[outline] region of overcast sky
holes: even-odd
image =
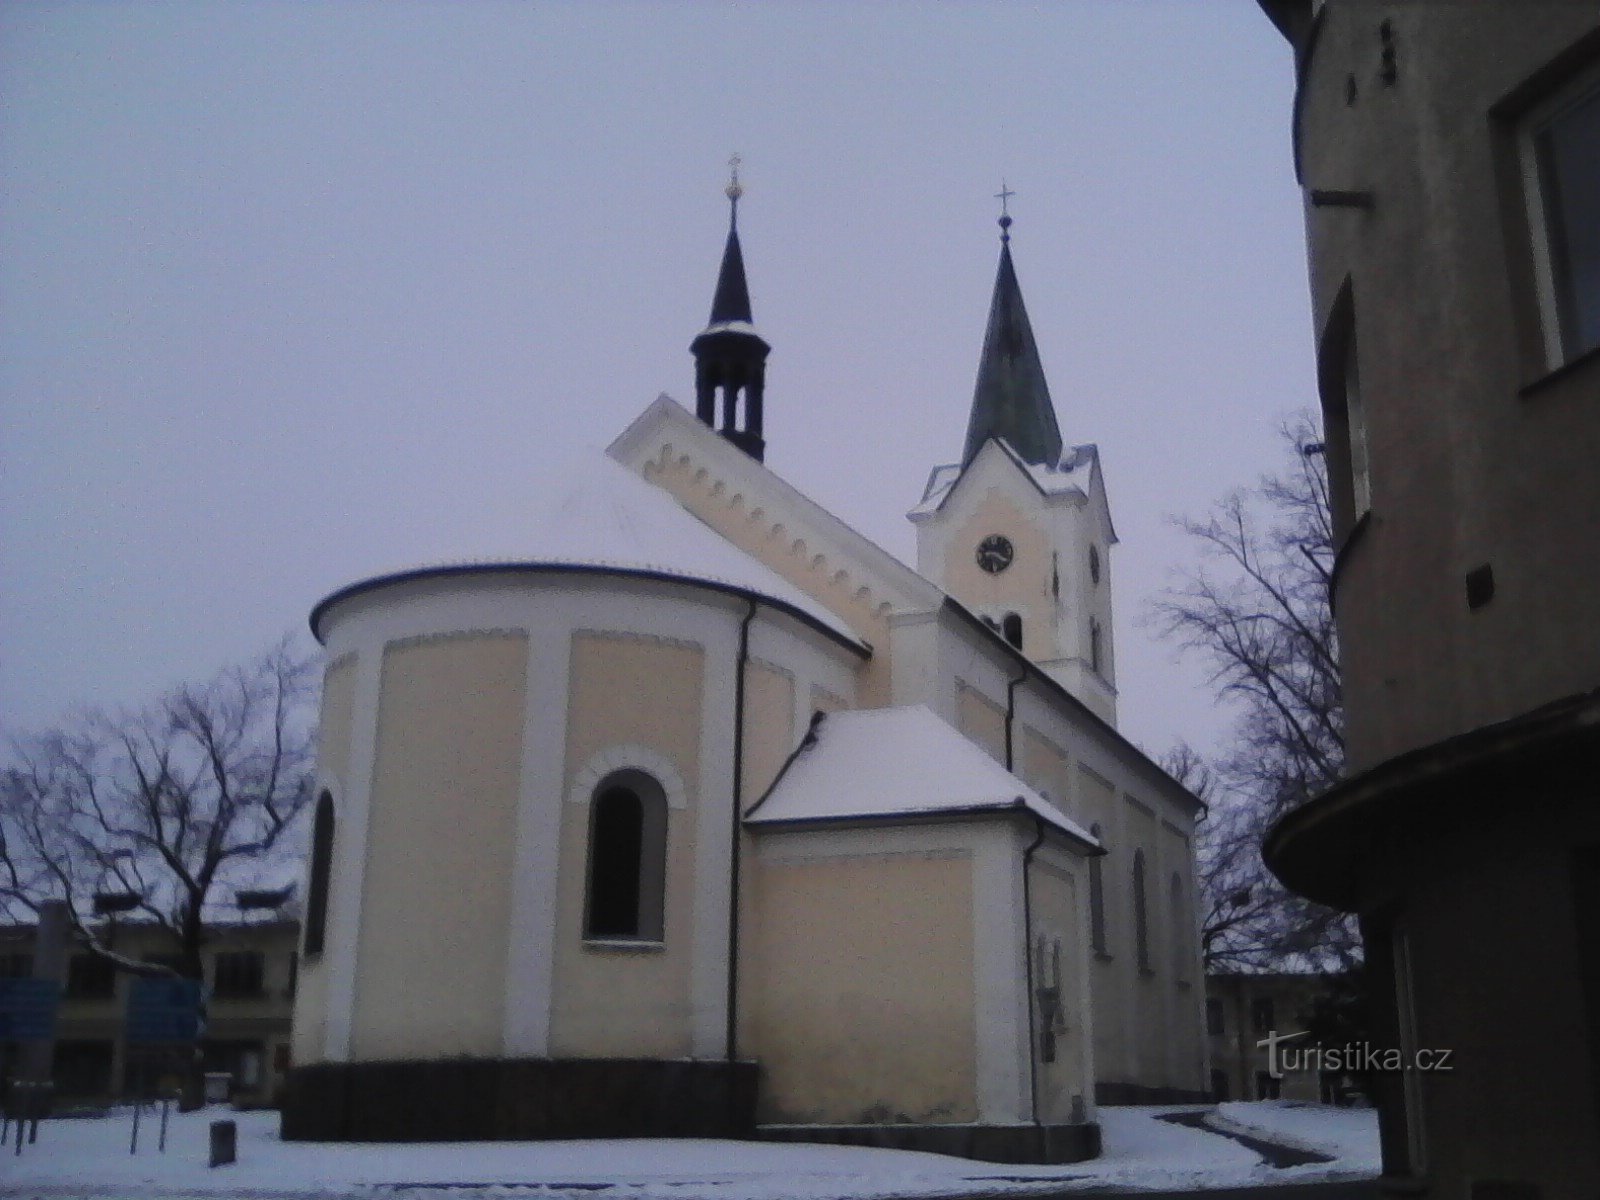
[[[744,157],[741,231],[757,324],[770,343],[766,423],[769,466],[892,552],[914,563],[911,508],[931,467],[959,456],[998,251],[994,193],[1009,182],[1017,269],[1067,441],[1099,443],[1120,543],[1114,562],[1122,727],[1146,747],[1216,742],[1224,727],[1202,676],[1140,624],[1149,597],[1194,551],[1166,522],[1273,466],[1279,419],[1314,399],[1300,203],[1290,166],[1291,53],[1249,0],[1112,0],[1043,4],[348,3],[6,4],[0,19],[0,726],[35,731],[76,705],[134,703],[268,646],[329,590],[382,569],[485,554],[512,557],[551,477],[614,436],[662,390],[693,407],[691,339],[705,323],[726,225],[726,159]]]

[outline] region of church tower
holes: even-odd
[[[1065,446],[1009,249],[1012,219],[1003,213],[1000,257],[961,461],[933,469],[921,503],[909,513],[918,533],[918,571],[974,612],[1102,718],[1115,724],[1116,698],[1112,624],[1110,549],[1116,542],[1095,445]]]
[[[699,419],[759,461],[763,461],[765,444],[762,433],[765,362],[771,346],[755,332],[737,225],[737,205],[742,192],[737,173],[738,155],[732,161],[732,176],[726,192],[730,202],[730,225],[708,324],[689,347],[696,358],[696,409]],[[721,421],[718,425],[718,392],[721,396]]]

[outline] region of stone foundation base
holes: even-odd
[[[294,1068],[287,1076],[282,1103],[282,1137],[286,1140],[383,1142],[653,1137],[752,1138],[758,1067],[752,1062],[616,1059],[455,1059],[430,1061],[323,1063]]]
[[[926,1125],[906,1124],[840,1125],[765,1125],[758,1128],[757,1137],[769,1141],[842,1144],[930,1152],[994,1163],[1019,1164],[1045,1164],[1078,1162],[1097,1157],[1101,1150],[1101,1133],[1097,1123],[1049,1125]]]

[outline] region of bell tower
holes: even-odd
[[[764,370],[770,345],[755,331],[737,226],[737,206],[743,190],[738,178],[739,155],[730,159],[731,177],[725,192],[730,202],[730,226],[707,327],[690,344],[696,363],[696,409],[698,418],[760,462],[764,458],[763,417]]]
[[[921,502],[908,514],[918,530],[918,569],[1108,722],[1115,724],[1116,699],[1109,552],[1116,541],[1094,445],[1065,446],[1009,247],[1013,222],[1004,208],[1012,193],[1003,188],[1000,256],[961,461],[933,469]]]

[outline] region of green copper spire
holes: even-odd
[[[1042,366],[1016,276],[1009,247],[1011,218],[1004,213],[1000,219],[1002,248],[961,465],[967,467],[990,438],[1001,438],[1027,462],[1055,466],[1061,459],[1063,444]],[[1008,199],[1010,193],[1003,191],[1000,198]]]

